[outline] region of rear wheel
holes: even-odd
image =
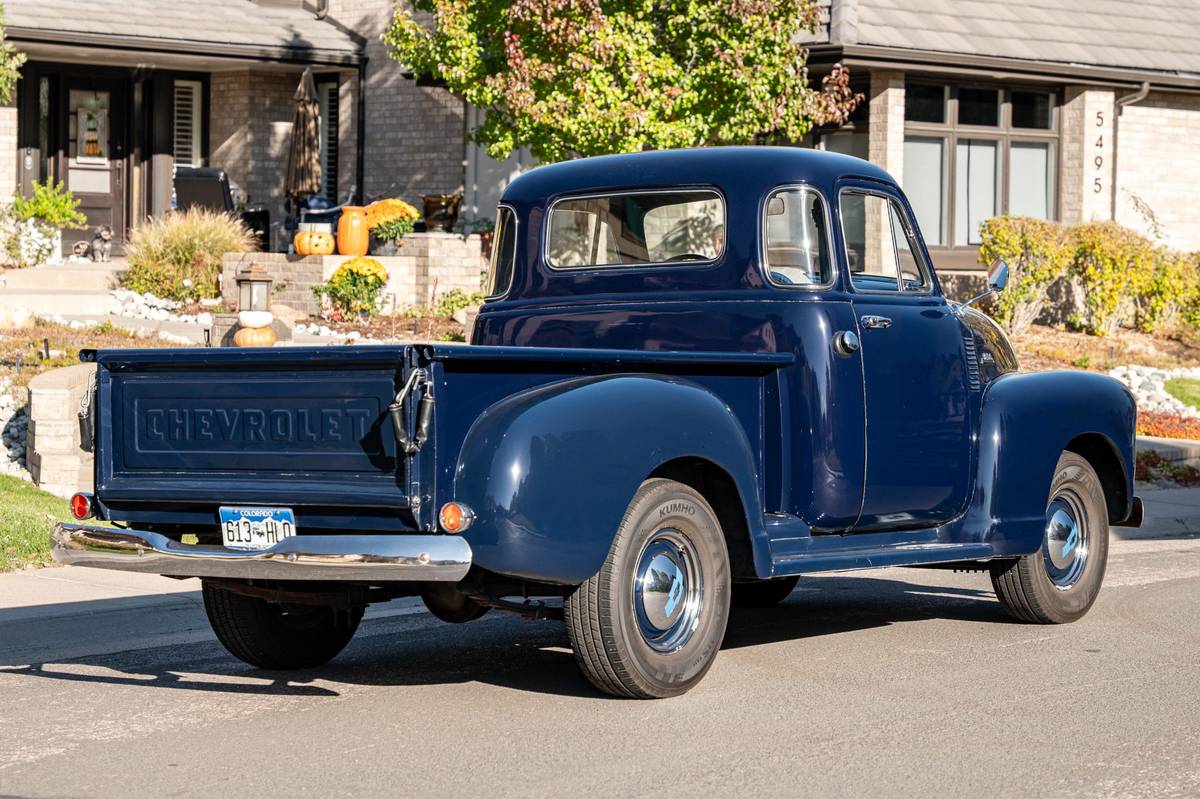
[[[1106,568],[1109,527],[1104,491],[1098,477],[1088,461],[1075,453],[1064,452],[1057,465],[1046,510],[1046,524],[1042,545],[1036,553],[992,567],[991,578],[998,598],[1011,615],[1023,621],[1046,624],[1072,622],[1084,616],[1098,596]]]
[[[342,651],[354,635],[364,612],[363,608],[337,609],[325,606],[285,605],[215,587],[203,581],[204,605],[211,625],[219,640],[231,654],[245,662],[264,669],[283,670],[313,667],[325,664]]]
[[[587,678],[599,689],[619,697],[660,698],[684,693],[701,680],[713,662],[724,635],[730,603],[730,570],[723,533],[715,512],[698,492],[683,484],[664,479],[652,479],[643,483],[628,507],[601,571],[578,587],[565,601],[565,616],[576,659]]]
[[[776,605],[785,600],[795,588],[799,579],[798,575],[768,580],[733,584],[732,593],[732,604],[736,607],[768,607]]]

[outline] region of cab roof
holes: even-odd
[[[806,182],[829,188],[841,177],[858,177],[895,185],[895,180],[884,170],[864,160],[840,154],[798,147],[770,146],[731,146],[670,150],[661,150],[586,158],[539,166],[517,177],[503,193],[502,201],[520,204],[539,204],[557,195],[600,192],[641,187],[698,184],[714,185],[725,189],[762,190],[788,182]]]

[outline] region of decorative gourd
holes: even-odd
[[[338,225],[338,250],[341,255],[354,256],[361,256],[367,254],[369,247],[369,231],[365,207],[344,206]]]
[[[324,231],[300,231],[295,236],[293,242],[297,254],[304,255],[324,255],[333,254],[335,247],[334,237],[329,233]]]
[[[242,327],[234,334],[233,341],[235,346],[242,347],[268,347],[274,345],[277,338],[276,334],[271,327],[252,328]]]

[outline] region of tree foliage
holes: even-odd
[[[13,45],[6,40],[6,24],[3,4],[0,4],[0,104],[7,104],[12,100],[14,87],[19,77],[19,70],[26,60],[26,56],[15,49]]]
[[[815,125],[843,122],[860,98],[850,90],[847,70],[837,66],[818,89],[810,85],[805,64],[808,51],[796,40],[818,23],[816,0],[416,0],[410,5],[400,3],[384,37],[393,57],[419,75],[436,77],[488,114],[474,135],[493,157],[502,158],[518,147],[527,145],[538,159],[550,161],[595,154],[730,143],[796,142]]]

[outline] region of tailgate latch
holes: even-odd
[[[431,384],[424,369],[414,369],[388,408],[396,441],[399,448],[405,455],[413,455],[417,453],[428,438],[434,403]],[[421,396],[417,409],[415,434],[409,437],[405,416],[405,408],[408,400],[415,392],[420,392]]]

